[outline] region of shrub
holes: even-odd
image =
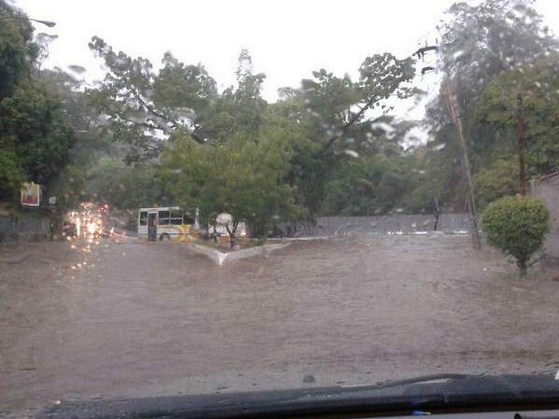
[[[491,203],[483,213],[482,227],[486,234],[488,242],[515,258],[522,276],[526,275],[527,264],[531,256],[542,246],[544,238],[549,229],[549,212],[545,203],[539,199],[523,197],[519,198],[505,197]]]

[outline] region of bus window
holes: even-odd
[[[169,225],[170,223],[170,211],[166,210],[162,211],[159,211],[158,222],[159,225]]]
[[[183,212],[180,210],[172,210],[171,213],[171,219],[170,221],[172,225],[182,225],[183,223]]]
[[[193,225],[195,222],[195,218],[190,213],[186,213],[185,211],[184,216],[184,224],[191,225]]]
[[[139,224],[142,226],[146,226],[147,224],[148,215],[147,211],[141,211],[139,217]]]

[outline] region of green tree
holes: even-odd
[[[213,146],[200,145],[188,137],[176,138],[171,148],[164,153],[163,160],[168,179],[172,181],[174,187],[173,191],[180,204],[186,208],[198,208],[203,222],[213,225],[217,215],[224,212],[233,215],[233,227],[229,232],[233,245],[237,224],[242,221],[246,222],[251,226],[258,237],[266,237],[275,222],[295,215],[298,210],[293,201],[292,189],[283,180],[288,169],[291,153],[289,145],[282,137],[282,132],[277,130],[269,130],[257,141],[247,140],[241,137],[233,137],[227,143]]]
[[[151,62],[143,57],[132,58],[122,51],[116,52],[105,41],[98,37],[93,37],[89,45],[91,50],[104,61],[108,71],[103,82],[99,87],[88,90],[92,105],[107,119],[107,129],[115,142],[130,146],[127,161],[132,162],[150,160],[160,155],[169,137],[177,131],[185,131],[197,141],[202,143],[206,140],[201,134],[202,115],[210,113],[209,106],[216,94],[215,82],[207,73],[203,66],[184,65],[169,53],[165,54],[162,61],[163,67],[156,73]]]
[[[38,47],[33,41],[33,28],[23,12],[11,6],[4,0],[0,0],[0,18],[2,23],[0,26],[0,100],[13,94],[15,90],[24,79],[28,77],[31,71],[30,63],[34,61],[38,52]]]
[[[556,51],[556,43],[530,2],[520,2],[509,0],[486,0],[475,5],[459,2],[450,7],[445,21],[440,29],[441,37],[439,52],[449,76],[455,87],[471,165],[473,173],[489,167],[499,158],[509,158],[515,151],[514,132],[504,130],[502,125],[494,124],[483,118],[484,112],[478,105],[488,87],[507,72],[521,68],[525,69]],[[444,95],[442,91],[429,107],[428,120],[433,129],[433,147],[446,147],[432,155],[434,159],[451,162],[456,158],[456,135],[446,108]],[[451,194],[446,200],[448,205],[458,207],[463,200],[463,184],[460,173],[460,162],[452,165],[443,165],[447,170],[437,170],[436,176],[442,177],[434,182],[441,187],[440,194]]]
[[[197,129],[198,135],[210,142],[225,142],[235,135],[241,135],[246,138],[257,139],[263,124],[268,104],[261,96],[261,89],[266,76],[262,73],[253,73],[252,58],[247,50],[242,50],[238,59],[238,66],[236,72],[236,85],[226,88],[221,95],[216,96],[205,114],[201,116]]]
[[[25,179],[21,170],[21,166],[15,153],[11,151],[0,150],[0,201],[15,202],[18,198],[18,196],[22,183]]]
[[[86,182],[83,169],[70,163],[60,172],[56,179],[52,184],[49,193],[57,198],[56,205],[59,215],[65,213],[66,211],[78,208],[80,203],[86,200]]]
[[[24,13],[7,5],[4,1],[0,1],[0,19],[2,23],[0,27],[0,153],[6,164],[2,166],[2,187],[0,187],[0,200],[14,201],[16,195],[14,190],[16,183],[22,180],[29,180],[39,183],[48,188],[55,180],[58,174],[68,162],[70,151],[74,141],[73,131],[69,123],[66,111],[58,95],[49,90],[48,86],[37,76],[37,55],[40,48],[33,41],[32,27]]]
[[[489,82],[502,73],[520,65],[528,65],[538,58],[542,58],[554,50],[554,39],[544,26],[542,19],[529,2],[519,2],[511,0],[486,0],[476,5],[470,5],[464,2],[458,2],[452,5],[447,12],[449,17],[440,29],[442,36],[441,42],[444,64],[456,85],[457,94],[461,102],[462,118],[467,119],[465,126],[472,141],[483,141],[485,137],[476,135],[475,124],[471,123],[471,113],[474,105]],[[444,98],[439,97],[434,106],[443,111],[439,122],[446,123],[450,120],[444,111]]]
[[[320,213],[327,191],[327,185],[339,166],[345,163],[348,151],[363,155],[375,148],[375,139],[384,135],[372,126],[376,122],[386,122],[390,107],[385,100],[392,96],[407,97],[413,92],[406,84],[415,75],[412,59],[400,60],[388,53],[367,57],[359,68],[359,79],[354,81],[349,76],[337,77],[323,69],[313,73],[313,78],[303,80],[299,89],[282,89],[282,100],[270,105],[260,96],[265,75],[253,72],[252,58],[246,49],[240,52],[236,74],[236,84],[218,94],[215,82],[205,71],[202,65],[192,66],[181,63],[169,53],[164,54],[162,69],[155,71],[148,59],[129,57],[125,52],[116,52],[102,39],[94,37],[90,44],[91,49],[104,61],[109,71],[101,87],[88,91],[95,105],[108,120],[107,130],[114,141],[128,146],[127,163],[155,162],[168,143],[172,144],[186,135],[205,147],[225,146],[233,141],[236,145],[239,139],[261,143],[263,133],[267,132],[270,117],[282,122],[282,130],[289,132],[291,155],[284,180],[290,187],[297,204],[308,209],[311,214]],[[396,183],[401,190],[402,179],[395,174],[386,177],[382,189],[387,200]]]
[[[110,134],[106,129],[106,124],[103,118],[92,105],[90,98],[84,91],[84,82],[76,76],[86,71],[82,67],[72,66],[69,73],[58,69],[51,70],[49,69],[41,70],[38,76],[41,81],[52,94],[58,97],[65,112],[74,134],[74,142],[70,154],[70,160],[74,166],[87,170],[91,164],[101,157],[107,156],[124,155],[122,149],[124,148],[122,144],[115,144]]]
[[[326,197],[321,213],[329,215],[363,215],[384,214],[392,211],[408,209],[409,199],[408,194],[416,188],[423,179],[423,175],[416,162],[416,158],[412,152],[408,153],[401,149],[391,153],[386,150],[376,152],[371,155],[360,156],[356,155],[349,156],[336,168],[331,181],[326,185],[327,190]],[[417,212],[418,208],[412,208],[411,212]],[[378,142],[383,142],[379,137]]]
[[[205,69],[201,64],[195,65],[187,65],[181,62],[170,53],[172,52],[166,52],[162,60],[163,67],[153,79],[153,97],[154,105],[171,113],[175,110],[182,110],[187,113],[203,113],[207,108],[211,102],[217,95],[216,81],[210,77]]]
[[[84,196],[92,200],[109,203],[113,208],[124,210],[142,207],[174,205],[166,185],[159,165],[147,162],[139,163],[132,165],[126,164],[120,157],[102,157],[84,173],[85,189]]]
[[[515,159],[504,160],[506,159],[499,159],[489,169],[483,169],[474,176],[474,182],[477,201],[480,209],[485,208],[490,203],[505,196],[513,196],[519,191],[519,172],[518,161]]]
[[[527,168],[529,174],[539,176],[555,171],[559,166],[559,146],[556,140],[559,133],[559,124],[557,118],[559,114],[559,95],[557,91],[559,87],[559,54],[555,53],[543,59],[539,59],[529,64],[502,73],[488,84],[476,105],[476,121],[490,127],[493,133],[493,143],[487,148],[489,157],[507,154],[517,154],[518,96],[522,98],[524,118],[526,125],[527,151]]]
[[[525,277],[528,262],[533,254],[541,248],[546,234],[549,230],[549,212],[544,202],[534,198],[518,198],[506,197],[498,200],[489,205],[483,213],[482,226],[487,235],[488,242],[498,247],[504,252],[514,257],[521,275]]]
[[[291,121],[294,130],[298,131],[299,140],[293,145],[294,154],[288,180],[291,185],[296,187],[296,197],[298,202],[305,207],[314,215],[320,211],[327,193],[327,184],[335,179],[336,168],[345,161],[348,152],[360,155],[370,154],[376,146],[376,138],[384,136],[372,126],[379,122],[386,122],[386,118],[391,109],[386,99],[393,96],[406,97],[412,94],[407,84],[414,76],[414,68],[412,59],[399,60],[390,53],[368,56],[359,68],[360,79],[353,81],[348,75],[338,77],[324,69],[313,72],[313,79],[303,79],[299,89],[281,89],[282,100],[274,106],[275,111]]]
[[[18,87],[12,96],[4,98],[0,103],[0,136],[3,148],[13,150],[18,155],[22,170],[28,179],[47,186],[68,163],[69,152],[73,144],[73,131],[67,118],[66,112],[58,97],[50,93],[41,81],[36,79],[30,79],[25,83]]]

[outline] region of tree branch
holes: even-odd
[[[150,114],[170,123],[172,128],[184,127],[184,126],[160,112],[156,110],[153,106],[148,104],[135,89],[130,89],[133,95],[140,103]],[[191,129],[190,128],[189,134],[195,141],[202,144],[206,141],[202,138]],[[157,130],[158,129],[164,130],[163,128],[155,126]]]
[[[349,120],[349,121],[345,123],[342,129],[342,134],[344,133],[359,120],[366,111],[372,107],[380,98],[375,96],[368,101],[367,101],[365,105],[356,113]],[[337,135],[330,138],[326,144],[321,152],[322,155],[326,153],[341,136]]]

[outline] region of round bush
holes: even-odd
[[[493,202],[486,209],[483,213],[482,222],[482,227],[486,234],[488,242],[515,258],[520,271],[524,275],[530,258],[542,245],[546,234],[549,230],[549,212],[545,203],[539,199],[523,197],[519,198],[506,197]]]

